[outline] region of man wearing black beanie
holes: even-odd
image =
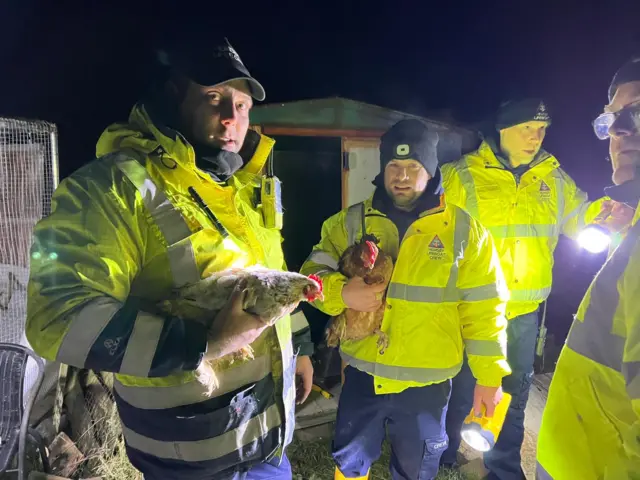
[[[513,373],[504,379],[502,388],[513,396],[501,433],[495,446],[483,456],[489,479],[512,480],[524,479],[521,464],[520,452],[524,437],[524,415],[533,375],[538,329],[538,313],[540,304],[546,300],[552,285],[553,254],[561,233],[574,238],[603,211],[610,209],[612,202],[605,197],[590,203],[587,196],[560,166],[558,160],[541,147],[551,118],[543,100],[530,98],[503,103],[498,110],[493,131],[486,132],[485,138],[478,150],[442,167],[444,188],[447,200],[465,209],[492,232],[510,294],[506,312],[508,323],[508,361]],[[461,427],[471,405],[474,381],[467,367],[463,367],[462,371],[454,380],[446,427],[451,442],[441,461],[446,466],[456,465]]]
[[[447,446],[445,419],[452,378],[460,371],[463,345],[467,347],[470,367],[477,381],[474,406],[479,412],[483,404],[490,413],[501,397],[500,382],[509,372],[505,359],[505,288],[497,254],[489,232],[461,209],[444,202],[436,152],[438,136],[418,120],[402,120],[382,136],[380,148],[381,174],[373,181],[377,188],[370,199],[350,207],[329,218],[322,227],[322,237],[303,266],[302,273],[320,275],[324,286],[324,301],[313,304],[328,315],[337,316],[347,308],[363,312],[381,311],[383,315],[381,329],[389,343],[382,351],[378,345],[378,335],[340,342],[340,353],[347,367],[337,415],[333,454],[337,467],[334,479],[365,479],[373,462],[380,456],[383,440],[387,435],[392,446],[391,477],[399,479],[432,479],[437,475],[440,456]],[[394,260],[394,272],[383,301],[385,285],[368,285],[359,277],[347,278],[339,269],[342,255],[349,246],[372,240]]]

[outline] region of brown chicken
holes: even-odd
[[[207,325],[226,304],[238,282],[245,279],[247,292],[243,307],[245,311],[257,315],[271,327],[280,319],[294,310],[302,300],[310,302],[323,298],[321,279],[314,275],[307,277],[298,273],[273,270],[255,266],[243,269],[230,269],[218,272],[196,283],[176,290],[169,299],[160,303],[159,307],[161,311],[185,320],[198,321]],[[237,361],[247,361],[254,358],[253,349],[249,345],[219,359],[201,362],[196,372],[197,379],[207,387],[207,394],[211,394],[218,386],[216,371]]]
[[[380,250],[377,245],[377,239],[370,235],[365,235],[361,241],[347,248],[341,257],[339,263],[339,271],[348,278],[361,277],[367,285],[386,284],[390,282],[393,270],[393,262],[391,257]],[[333,318],[327,333],[327,346],[336,347],[342,340],[359,340],[375,334],[379,337],[378,346],[383,353],[389,343],[388,336],[380,330],[385,310],[384,297],[382,304],[376,312],[360,312],[347,308],[339,315]]]

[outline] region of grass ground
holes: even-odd
[[[292,465],[294,480],[329,480],[333,479],[334,473],[334,464],[331,457],[330,450],[330,440],[319,440],[306,442],[296,441],[286,450]],[[380,460],[373,465],[371,471],[370,480],[390,480],[391,478],[389,471],[390,447],[385,443]],[[455,471],[442,472],[437,476],[436,480],[475,480],[474,477],[466,477]]]

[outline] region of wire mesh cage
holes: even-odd
[[[30,347],[25,335],[26,310],[27,294],[26,289],[29,273],[29,252],[32,240],[32,229],[38,221],[49,214],[51,210],[51,198],[58,181],[57,129],[55,125],[46,122],[6,118],[0,117],[0,326],[0,342],[15,343]],[[35,365],[28,365],[24,385],[26,397],[37,376],[37,370]]]

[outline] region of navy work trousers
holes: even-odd
[[[451,390],[451,381],[420,387],[413,387],[397,394],[376,395],[373,376],[348,366],[345,370],[345,382],[340,396],[333,447],[333,459],[345,478],[355,478],[365,476],[373,463],[380,457],[384,438],[388,435],[392,451],[390,470],[394,480],[431,480],[437,475],[440,457],[447,445],[445,422],[447,407]]]

